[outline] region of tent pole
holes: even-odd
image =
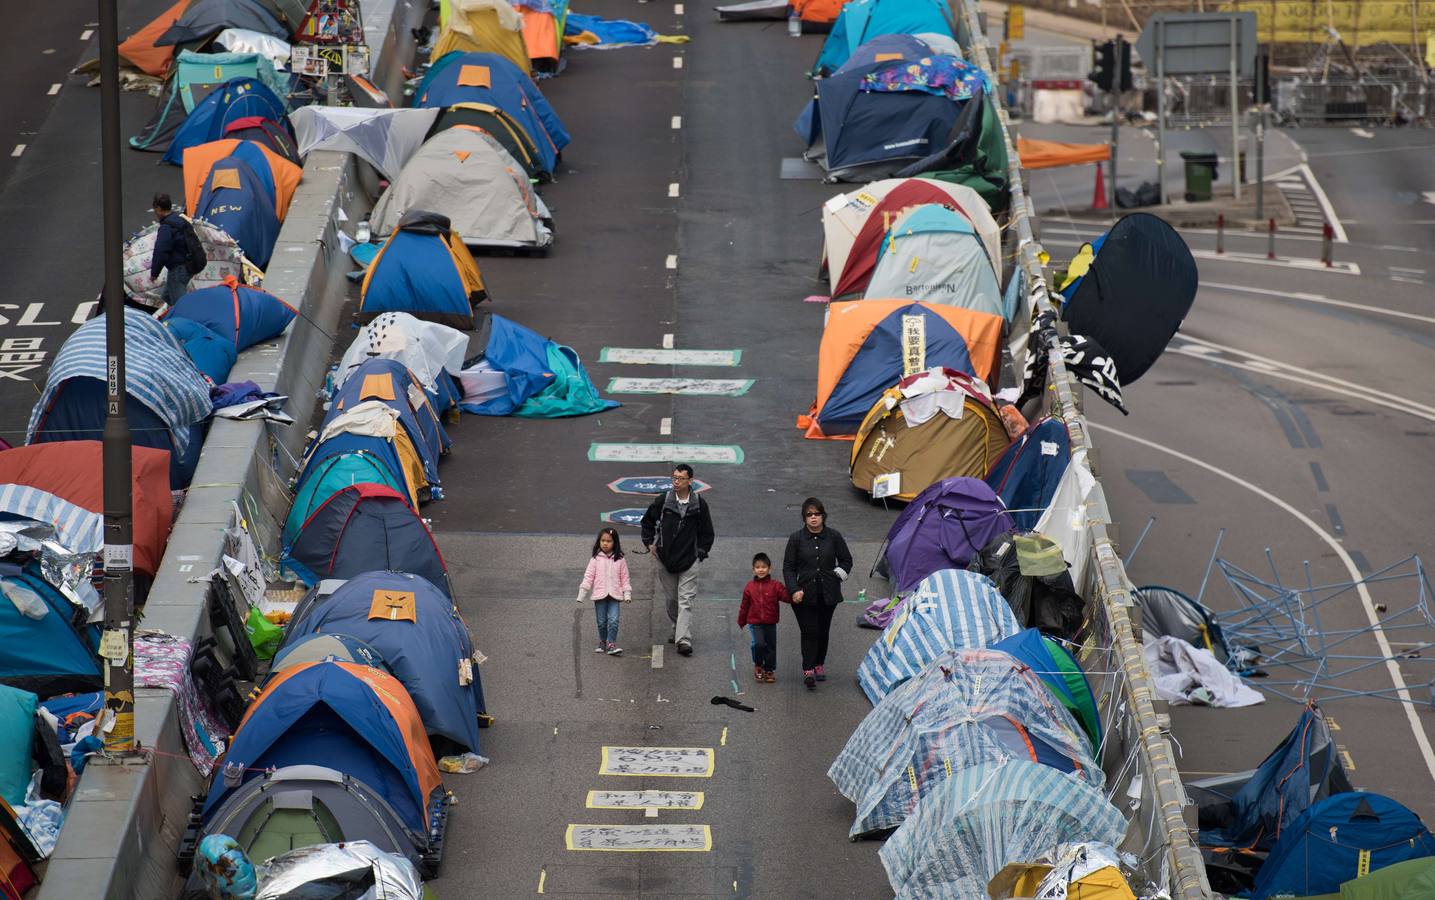
[[[122,250],[123,238],[121,176],[117,0],[98,0],[101,77],[101,142],[103,225],[102,239],[104,268],[103,308],[106,316],[107,414],[103,433],[104,575],[104,629],[102,647],[106,707],[114,715],[114,725],[106,741],[111,752],[134,751],[134,710],[132,582],[132,480],[131,435],[126,413],[125,323]]]

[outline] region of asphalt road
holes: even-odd
[[[85,87],[85,77],[67,74],[72,67],[98,53],[96,35],[81,36],[94,29],[94,8],[62,4],[55,7],[31,4],[16,8],[0,37],[0,100],[14,142],[27,145],[19,157],[14,157],[9,135],[0,148],[0,247],[4,248],[6,288],[0,300],[0,437],[14,444],[23,443],[29,414],[43,387],[46,370],[66,337],[91,314],[103,280],[99,144],[99,90]],[[126,236],[153,220],[149,208],[154,191],[182,192],[180,168],[156,165],[159,155],[126,149],[121,152]],[[122,137],[136,133],[150,117],[156,101],[144,93],[121,92]],[[120,5],[120,33],[126,36],[167,7],[162,0],[134,0]]]

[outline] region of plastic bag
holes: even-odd
[[[256,606],[250,605],[245,630],[258,658],[264,660],[272,659],[284,638],[284,629],[270,622]]]
[[[0,581],[0,593],[4,594],[21,614],[27,618],[37,620],[44,618],[49,612],[49,608],[41,598],[30,588],[17,581]]]

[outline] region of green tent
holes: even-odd
[[[285,539],[292,540],[299,534],[305,521],[336,492],[352,485],[364,483],[383,484],[408,497],[408,486],[379,457],[364,451],[350,451],[323,460],[300,482],[284,528]]]
[[[1435,900],[1435,857],[1426,857],[1394,864],[1380,869],[1365,876],[1342,883],[1339,894],[1314,895],[1301,900]]]
[[[1009,161],[996,103],[984,97],[981,126],[971,141],[963,141],[961,147],[948,154],[948,160],[962,160],[961,164],[952,169],[923,172],[921,177],[961,184],[973,189],[987,202],[993,213],[1004,211],[1009,205],[1008,181],[1007,176]]]

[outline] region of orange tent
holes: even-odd
[[[163,77],[167,72],[173,60],[176,46],[156,46],[154,42],[165,33],[184,12],[190,0],[180,0],[159,16],[119,45],[119,54],[133,66],[152,76]]]
[[[882,392],[896,384],[906,373],[907,351],[916,351],[916,371],[942,366],[960,370],[967,369],[988,385],[994,385],[1000,364],[1003,317],[962,308],[901,299],[871,299],[832,303],[820,345],[816,400],[807,415],[798,417],[798,427],[806,429],[806,437],[851,439]],[[907,320],[922,319],[919,327],[907,331]]]
[[[1041,169],[1102,162],[1110,159],[1111,149],[1109,144],[1080,144],[1018,137],[1017,150],[1024,168],[1029,169]]]
[[[240,144],[248,144],[259,150],[267,161],[275,187],[275,210],[279,221],[283,221],[295,190],[302,176],[302,168],[257,142],[224,139],[186,148],[183,152],[183,173],[186,208],[192,210],[196,208],[207,178],[214,164],[231,155]]]

